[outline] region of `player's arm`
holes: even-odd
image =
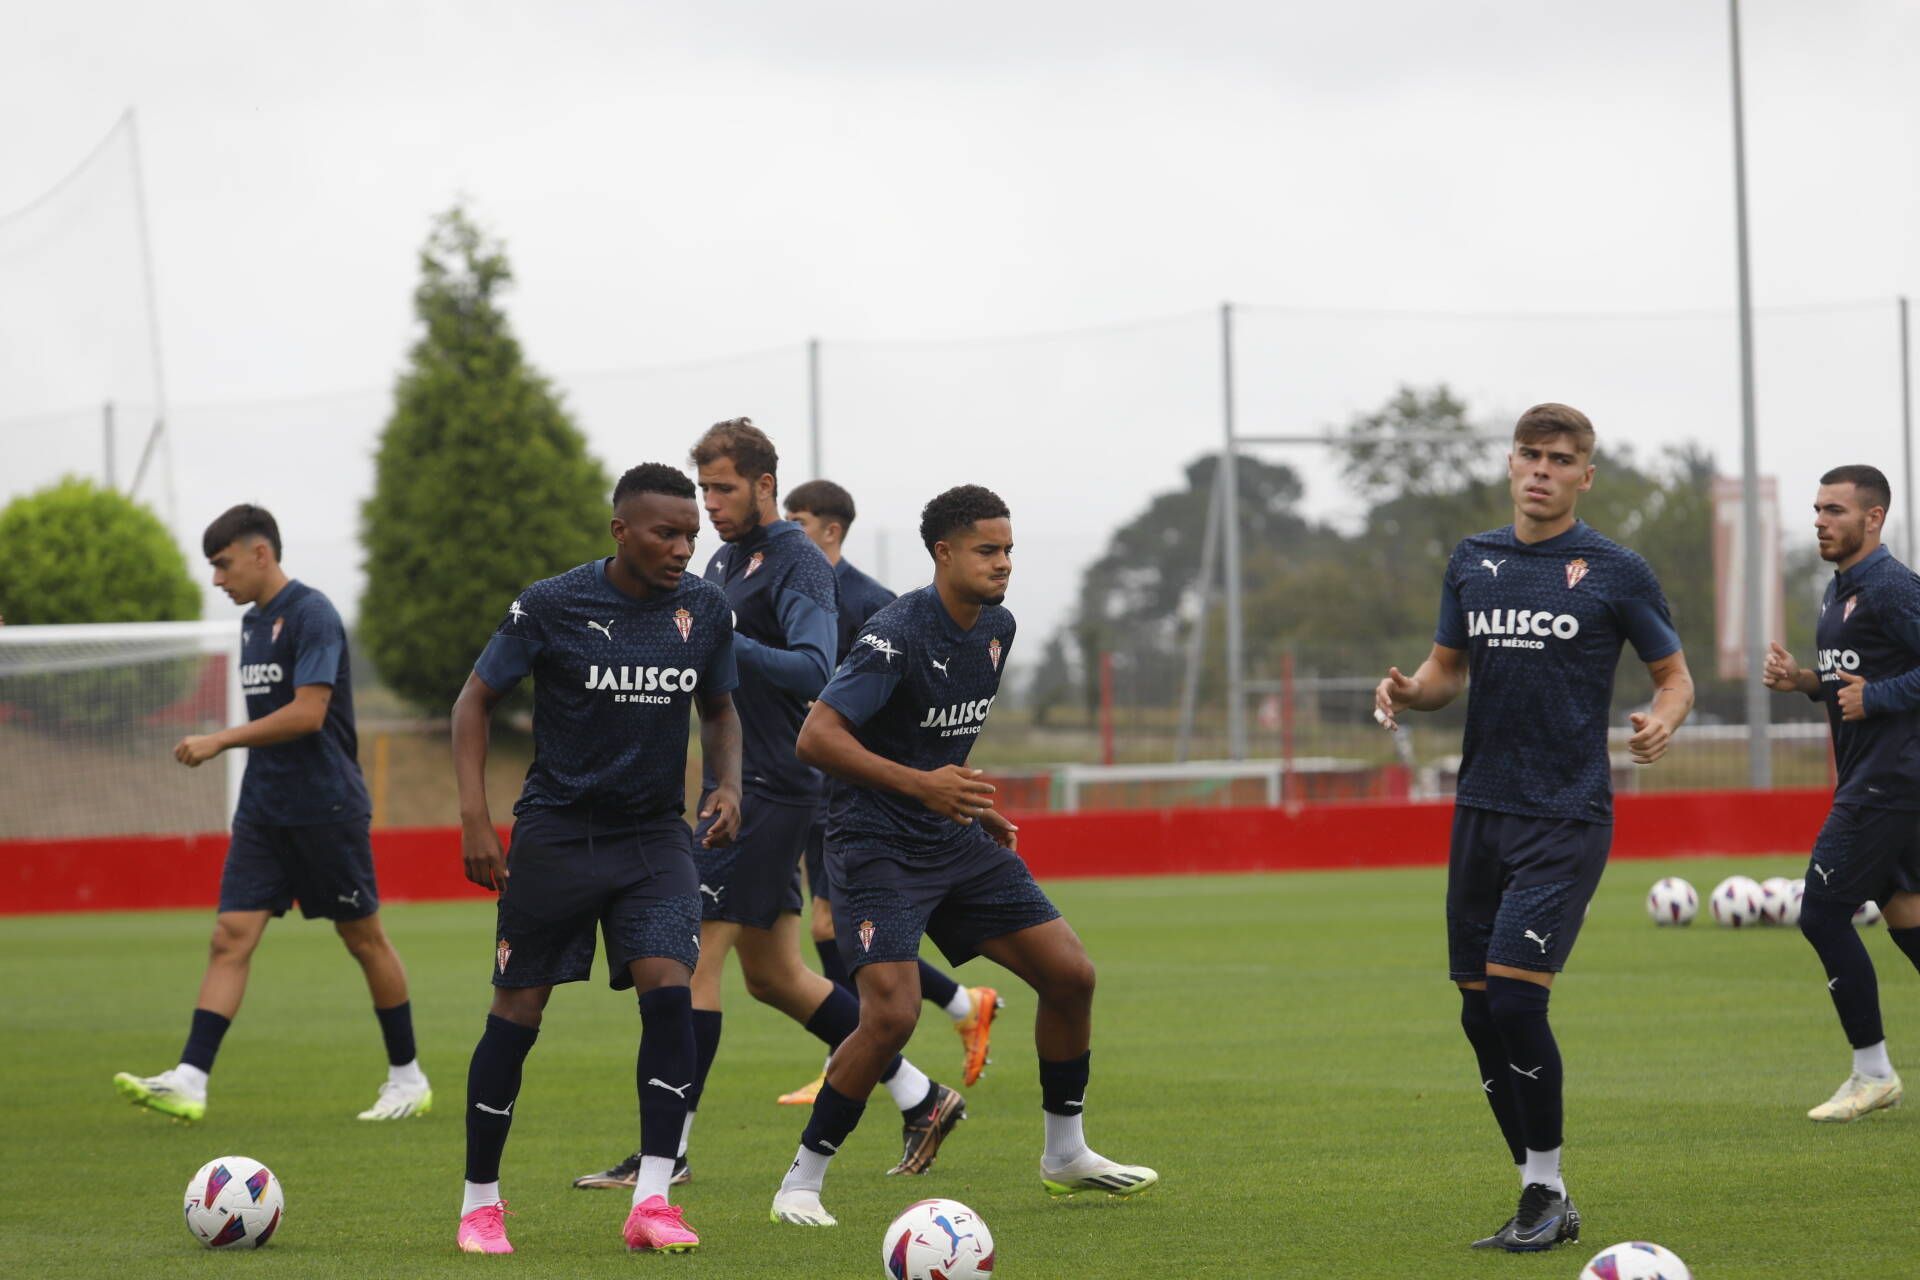
[[[476,671],[470,674],[452,709],[451,729],[461,831],[461,849],[466,878],[487,889],[502,889],[508,876],[505,853],[490,814],[485,785],[485,767],[489,750],[491,713],[505,693],[488,685]]]
[[[1777,642],[1769,642],[1769,649],[1763,665],[1763,682],[1773,691],[1785,693],[1800,693],[1817,701],[1822,699],[1817,673],[1813,670],[1799,667],[1792,654]]]
[[[468,880],[487,889],[502,889],[509,876],[506,855],[491,817],[484,781],[493,709],[533,668],[544,646],[544,629],[536,616],[521,609],[517,599],[513,610],[488,642],[456,699],[450,720],[460,822],[463,869]]]
[[[741,817],[740,813],[743,759],[742,728],[729,691],[710,693],[703,691],[699,699],[703,759],[717,779],[717,786],[709,795],[699,814],[701,819],[718,814],[702,841],[702,847],[713,848],[728,845],[738,833]]]
[[[1651,764],[1665,754],[1670,746],[1674,734],[1690,713],[1694,703],[1694,685],[1682,650],[1676,651],[1646,664],[1655,688],[1654,700],[1646,713],[1632,713],[1629,719],[1634,731],[1627,744],[1633,761],[1638,764]]]
[[[173,753],[176,760],[190,767],[197,767],[228,749],[262,747],[292,741],[318,732],[324,725],[333,690],[327,683],[296,686],[292,701],[268,715],[206,735],[188,735],[177,744]]]
[[[802,592],[791,588],[780,591],[777,613],[786,647],[782,649],[763,644],[736,632],[733,639],[734,658],[740,669],[800,698],[816,698],[833,673],[833,657],[837,644],[835,611]]]
[[[1468,675],[1467,655],[1465,650],[1436,643],[1426,659],[1411,677],[1403,675],[1397,667],[1390,667],[1388,674],[1376,687],[1375,720],[1390,730],[1397,730],[1397,715],[1406,710],[1429,711],[1443,708],[1457,698],[1466,686]]]
[[[1842,683],[1837,697],[1845,720],[1861,720],[1872,716],[1901,713],[1920,707],[1920,665],[1899,675],[1871,681],[1844,671],[1840,672]],[[1916,662],[1920,662],[1920,590],[1903,580],[1889,590],[1877,594],[1875,608],[1883,617],[1883,626]]]
[[[914,769],[869,751],[859,741],[847,716],[826,701],[815,701],[803,723],[795,748],[801,762],[859,786],[906,796],[938,814],[966,825],[987,815],[993,808],[994,787],[982,780],[982,770],[951,764],[930,772]]]

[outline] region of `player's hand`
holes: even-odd
[[[1419,691],[1418,682],[1405,676],[1395,667],[1390,667],[1388,674],[1375,688],[1375,721],[1390,731],[1397,731],[1397,714],[1411,707]]]
[[[728,787],[720,787],[711,793],[699,814],[701,821],[711,817],[715,819],[701,840],[702,848],[718,848],[728,846],[738,834],[741,821],[739,793]]]
[[[1770,642],[1763,667],[1763,681],[1769,689],[1780,692],[1797,692],[1800,687],[1800,669],[1791,654],[1777,642]]]
[[[1864,690],[1868,682],[1864,677],[1845,671],[1838,671],[1841,684],[1837,694],[1837,701],[1844,721],[1860,721],[1866,718],[1864,703]]]
[[[182,739],[175,747],[173,753],[175,759],[186,766],[195,768],[217,756],[224,749],[216,735],[191,735]]]
[[[1018,828],[1004,815],[997,810],[989,810],[981,816],[981,822],[988,835],[1000,846],[1011,851],[1017,850],[1017,836]]]
[[[1673,730],[1665,721],[1658,717],[1645,713],[1631,713],[1629,720],[1634,732],[1627,743],[1634,763],[1644,765],[1653,763],[1665,754],[1672,742]]]
[[[503,889],[509,876],[506,855],[496,830],[488,820],[462,823],[461,847],[465,876],[470,882],[497,892]]]
[[[983,770],[951,764],[921,774],[918,800],[931,811],[965,825],[992,812],[995,788],[982,780]]]

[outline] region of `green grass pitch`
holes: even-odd
[[[1568,1277],[1606,1243],[1646,1237],[1674,1247],[1702,1277],[1893,1277],[1920,1274],[1919,1119],[1907,1109],[1832,1128],[1802,1118],[1844,1077],[1848,1059],[1811,952],[1792,930],[1655,929],[1640,904],[1657,875],[1684,874],[1704,893],[1724,874],[1793,874],[1803,858],[1615,863],[1553,1004],[1568,1069],[1568,1177],[1587,1223],[1581,1244],[1541,1256],[1488,1255],[1465,1247],[1509,1214],[1518,1189],[1477,1084],[1445,975],[1439,870],[1060,883],[1053,888],[1101,967],[1088,1131],[1099,1150],[1159,1168],[1164,1183],[1141,1201],[1049,1203],[1036,1180],[1040,1129],[1028,993],[978,961],[962,976],[1010,988],[989,1074],[969,1093],[970,1114],[925,1179],[888,1180],[899,1131],[883,1095],[834,1167],[825,1197],[843,1225],[823,1232],[773,1226],[765,1214],[804,1117],[771,1101],[818,1067],[816,1042],[731,987],[724,1044],[695,1133],[695,1182],[676,1194],[705,1243],[692,1257],[629,1257],[619,1242],[625,1193],[572,1191],[571,1175],[612,1162],[636,1145],[633,1002],[595,982],[560,990],[527,1070],[503,1175],[517,1257],[485,1260],[455,1253],[466,1060],[481,1028],[494,937],[486,905],[393,906],[386,917],[411,971],[419,1039],[439,1103],[432,1117],[383,1126],[355,1122],[383,1075],[377,1030],[356,971],[324,923],[276,922],[256,960],[251,992],[215,1072],[209,1120],[190,1127],[132,1109],[110,1087],[112,1072],[170,1066],[184,1034],[210,919],[204,912],[0,920],[5,997],[0,1070],[0,1272],[38,1277],[567,1275],[877,1277],[881,1229],[897,1209],[927,1194],[967,1201],[994,1229],[1002,1277]],[[270,1247],[242,1258],[210,1255],[187,1235],[178,1210],[185,1179],[207,1158],[244,1153],[269,1163],[287,1186],[287,1219]],[[1920,1077],[1920,980],[1878,929],[1872,946],[1896,1062]],[[957,1075],[958,1042],[935,1013],[924,1019],[911,1053],[937,1076]]]

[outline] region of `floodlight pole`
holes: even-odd
[[[1186,763],[1190,756],[1201,670],[1204,659],[1206,627],[1216,581],[1224,467],[1216,467],[1206,509],[1200,556],[1199,591],[1196,613],[1188,641],[1175,752],[1176,762]]]
[[[115,445],[114,403],[110,400],[103,403],[103,467],[105,486],[109,491],[117,489]]]
[[[810,479],[823,478],[820,400],[821,383],[820,374],[820,342],[816,337],[808,340],[808,394],[810,437]]]
[[[1743,93],[1738,0],[1729,0],[1737,249],[1742,427],[1743,628],[1747,661],[1745,706],[1748,725],[1749,785],[1757,790],[1771,787],[1772,775],[1768,726],[1770,711],[1761,658],[1766,647],[1763,572],[1767,559],[1761,545],[1762,531],[1755,417],[1753,338],[1746,183]]]
[[[1903,522],[1905,528],[1904,547],[1906,564],[1912,566],[1920,549],[1920,515],[1916,515],[1913,451],[1911,352],[1909,324],[1909,299],[1903,295],[1898,299],[1904,489],[1901,501],[1906,504]]]
[[[1220,307],[1224,442],[1221,463],[1221,511],[1226,615],[1225,621],[1228,757],[1234,761],[1245,760],[1247,750],[1244,697],[1244,671],[1241,550],[1236,458],[1235,393],[1233,358],[1232,304],[1224,301]]]
[[[136,214],[139,230],[143,277],[155,395],[154,422],[127,494],[136,497],[155,447],[165,442],[168,420],[168,403],[162,357],[154,262],[136,112],[130,107],[125,114],[130,141],[130,155]],[[177,516],[170,442],[166,444],[165,504],[168,523],[174,524]]]

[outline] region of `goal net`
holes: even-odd
[[[231,621],[0,627],[0,840],[187,834],[224,831],[236,800],[246,752],[230,751],[196,770],[175,762],[171,750],[186,735],[212,732],[246,718],[238,683],[240,631]]]

